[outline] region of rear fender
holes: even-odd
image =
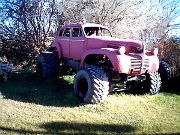
[[[57,51],[58,53],[58,57],[61,58],[63,57],[62,52],[61,46],[57,41],[56,43],[56,39],[55,41],[51,43],[51,49],[52,47],[53,51]]]

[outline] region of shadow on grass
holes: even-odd
[[[33,131],[22,129],[17,129],[9,127],[6,127],[0,126],[0,134],[2,130],[3,132],[3,134],[49,134],[47,132],[43,131]]]
[[[0,87],[0,95],[4,96],[3,97],[3,98],[10,99],[23,102],[32,103],[49,106],[60,106],[67,107],[65,106],[71,107],[78,106],[84,103],[82,103],[74,96],[73,89],[73,84],[62,78],[57,79],[59,80],[53,81],[42,81],[37,79],[36,74],[31,71],[24,71],[23,70],[19,71],[13,72],[11,79],[4,83],[1,82]]]
[[[53,122],[49,123],[45,123],[40,127],[46,129],[48,133],[59,134],[67,133],[72,134],[70,133],[87,134],[87,135],[89,134],[110,133],[122,134],[129,133],[133,133],[135,129],[131,126],[129,125],[125,125],[107,124],[96,124],[76,123],[58,122]]]
[[[69,135],[87,135],[112,134],[122,135],[127,134],[137,134],[136,132],[136,128],[131,126],[132,125],[127,125],[109,124],[97,124],[81,123],[77,123],[59,122],[52,122],[48,123],[44,123],[46,124],[39,125],[41,129],[37,130],[31,130],[15,128],[0,126],[0,133],[7,134],[35,134],[33,135],[41,134],[45,135],[46,134],[50,135],[50,134]],[[160,135],[176,135],[180,133],[155,133],[153,134]],[[142,134],[147,134],[145,133],[144,133]],[[152,135],[152,133],[150,134]]]
[[[0,131],[1,130],[5,132],[13,133],[28,134],[58,134],[62,135],[66,134],[70,135],[71,134],[83,134],[85,135],[94,134],[92,135],[97,134],[121,134],[134,133],[135,129],[131,126],[129,125],[125,125],[107,124],[97,124],[81,123],[77,123],[59,122],[49,122],[51,123],[47,123],[40,125],[41,130],[37,131],[33,131],[24,129],[18,129],[6,127],[0,127]]]

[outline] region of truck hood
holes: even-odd
[[[91,40],[98,45],[102,47],[100,48],[104,47],[117,49],[122,46],[124,46],[128,49],[127,50],[133,49],[131,48],[136,48],[138,50],[143,50],[144,48],[143,43],[141,41],[129,39],[120,39],[112,37],[102,36],[91,36],[93,37],[89,37],[90,42]]]

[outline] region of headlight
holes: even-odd
[[[121,55],[125,54],[126,50],[127,49],[123,46],[119,48],[118,51],[120,55]]]
[[[155,56],[156,55],[157,57],[158,53],[158,48],[155,48],[153,52]]]

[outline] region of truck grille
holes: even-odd
[[[149,65],[149,60],[148,59],[144,59],[143,62],[141,72],[146,72],[147,69],[148,71]]]
[[[133,58],[135,59],[131,59],[131,69],[130,67],[131,71],[131,74],[138,74],[146,72],[147,68],[148,70],[149,64],[149,60],[147,59],[141,60],[143,59],[137,59]]]

